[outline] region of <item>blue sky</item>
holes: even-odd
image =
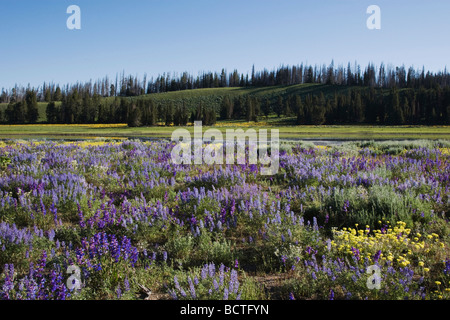
[[[106,0],[97,1],[87,0],[0,0],[0,87],[11,88],[14,84],[40,86],[44,81],[63,84],[95,80],[106,75],[114,78],[116,73],[155,76],[164,72],[189,72],[195,74],[202,71],[219,71],[225,67],[229,73],[236,68],[239,72],[249,72],[253,64],[257,70],[301,63],[328,65],[334,60],[335,65],[358,62],[364,67],[369,61],[378,66],[383,60],[386,64],[412,66],[438,72],[449,66],[450,48],[450,1],[386,0],[330,0],[312,1],[290,0]],[[67,7],[74,4],[81,8],[81,30],[70,30],[66,28]],[[381,30],[368,30],[366,8],[374,3],[381,8]]]

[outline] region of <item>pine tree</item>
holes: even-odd
[[[26,110],[28,110],[28,108],[26,100],[24,100],[22,101],[17,103],[15,107],[15,114],[16,122],[19,123],[25,123],[26,119]]]
[[[402,106],[401,108],[403,113],[404,121],[410,122],[411,118],[411,113],[409,101],[407,97],[404,97]]]
[[[62,100],[62,96],[60,87],[58,86],[57,86],[53,96],[53,101],[60,101]]]
[[[203,105],[202,107],[202,103],[201,100],[197,106],[196,114],[195,116],[195,120],[198,121],[202,120],[204,114]]]
[[[5,111],[5,115],[6,121],[10,124],[14,124],[17,122],[16,119],[16,114],[15,109],[16,103],[15,103],[11,100],[7,107]]]
[[[51,101],[53,102],[48,103],[46,110],[46,115],[48,124],[49,123],[54,124],[58,122],[58,111],[59,111],[56,106],[55,102]]]
[[[391,93],[391,100],[389,116],[389,123],[393,125],[400,125],[404,123],[404,118],[402,109],[400,107],[399,96],[398,89],[394,88]]]
[[[101,103],[98,106],[98,117],[97,122],[100,123],[106,123],[107,121],[107,105],[106,101]]]
[[[320,125],[324,123],[325,121],[325,108],[321,97],[314,96],[312,98],[308,104],[310,105],[309,112],[310,124],[315,125]]]
[[[284,103],[284,108],[283,112],[286,117],[290,117],[292,115],[292,111],[290,105],[289,99],[286,99]]]
[[[222,100],[220,111],[220,118],[223,120],[227,119],[231,119],[233,114],[233,104],[229,96],[225,96]]]
[[[209,111],[209,121],[208,125],[214,125],[216,122],[216,113],[214,109],[215,108],[211,108]]]
[[[233,115],[234,102],[233,101],[229,96],[225,96],[223,100],[223,105],[225,114],[225,119],[232,119]]]
[[[364,112],[361,99],[361,95],[359,91],[357,92],[355,92],[354,103],[354,121],[358,123],[363,122],[364,120]]]
[[[261,102],[259,98],[258,97],[254,97],[254,102],[253,100],[254,108],[253,121],[258,122],[258,117],[260,116],[261,112]]]
[[[130,107],[128,118],[128,126],[131,127],[138,127],[142,125],[141,118],[141,111],[134,102]]]
[[[277,117],[280,117],[283,112],[283,108],[284,102],[283,104],[283,99],[282,95],[279,95],[277,98],[277,104],[273,107],[274,111],[277,115]]]
[[[176,107],[174,112],[173,121],[174,126],[180,126],[181,124],[181,120],[182,116],[181,115],[181,111],[180,107]]]
[[[252,97],[248,96],[247,95],[246,104],[246,120],[247,122],[252,121],[252,120],[254,117],[254,105]]]
[[[244,98],[240,96],[234,99],[234,101],[233,106],[234,104],[233,111],[233,118],[236,119],[240,119],[244,113],[244,109],[245,101],[243,101]]]
[[[25,101],[26,103],[26,107],[24,107],[24,111],[26,112],[26,119],[28,123],[33,123],[37,122],[39,114],[36,92],[37,91],[31,90],[27,90],[26,93]]]
[[[173,117],[174,109],[173,103],[174,102],[170,101],[167,106],[166,108],[165,117],[165,126],[169,126],[171,125],[173,121]]]
[[[263,102],[261,107],[262,111],[262,112],[266,118],[267,119],[270,114],[272,110],[271,102],[269,98],[265,98],[264,102]]]
[[[305,115],[304,106],[302,102],[301,96],[297,95],[295,98],[295,107],[297,110],[297,124],[305,124]]]
[[[44,92],[44,100],[45,102],[49,102],[53,100],[52,99],[51,92],[49,88],[47,88]]]

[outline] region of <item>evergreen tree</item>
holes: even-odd
[[[286,117],[288,117],[292,116],[292,111],[290,105],[289,99],[286,99],[284,103],[284,108],[283,112]]]
[[[246,104],[246,122],[253,121],[254,117],[254,103],[252,97],[248,96],[247,95]]]
[[[16,107],[18,103],[13,102],[15,101],[10,101],[5,111],[5,115],[6,121],[10,124],[16,124],[17,122]]]
[[[55,102],[51,101],[53,102],[48,103],[46,110],[47,123],[54,124],[58,122],[58,117],[59,111],[57,107],[56,106]]]
[[[208,125],[212,125],[216,124],[216,113],[214,109],[212,107],[209,111],[209,121]]]
[[[298,111],[297,112],[297,124],[305,124],[305,113],[304,106],[302,101],[301,96],[297,95],[295,98],[295,107]]]
[[[173,103],[174,102],[170,101],[167,106],[165,112],[165,126],[169,126],[171,125],[173,121],[173,117],[174,109]]]
[[[274,107],[274,111],[277,115],[277,117],[280,117],[283,112],[283,105],[284,107],[283,99],[282,95],[278,95],[277,100],[277,102]]]
[[[44,93],[44,100],[45,102],[49,102],[52,101],[52,97],[51,92],[49,88],[47,88]]]
[[[404,121],[402,122],[410,122],[411,117],[411,113],[409,101],[407,97],[405,96],[403,100],[403,103],[401,108],[403,115]]]
[[[239,119],[243,116],[244,112],[244,108],[245,102],[243,97],[236,97],[234,100],[233,114],[233,118],[235,119]]]
[[[389,124],[394,125],[399,125],[404,124],[404,119],[403,112],[400,107],[400,100],[398,90],[394,88],[391,92],[391,104],[388,106],[390,107],[389,114]]]
[[[129,111],[128,120],[128,126],[131,127],[138,127],[142,125],[141,112],[140,107],[139,109],[135,103],[133,103],[130,107]]]
[[[361,99],[361,95],[359,91],[355,92],[353,104],[354,104],[354,112],[353,110],[354,117],[354,121],[358,123],[360,123],[364,121],[364,112],[362,103]]]
[[[259,117],[261,113],[261,102],[259,98],[258,97],[254,97],[254,101],[253,102],[254,106],[253,110],[254,109],[253,121],[257,122]]]
[[[129,104],[129,100],[126,99],[122,97],[120,99],[119,108],[117,109],[117,113],[115,119],[117,122],[122,123],[128,123],[128,114],[130,106]]]
[[[197,106],[197,109],[195,117],[195,120],[198,121],[202,120],[202,119],[204,115],[204,110],[203,108],[201,100]]]
[[[104,102],[103,102],[99,104],[98,109],[98,117],[97,122],[100,123],[107,123],[107,116],[108,108],[106,103]]]
[[[36,123],[38,119],[39,114],[38,107],[37,99],[36,95],[36,91],[32,90],[27,90],[26,93],[24,109],[26,112],[26,120],[30,123]]]
[[[306,118],[309,120],[309,124],[316,125],[320,125],[324,123],[325,121],[325,108],[323,104],[322,105],[322,101],[321,97],[320,97],[315,96],[307,100],[308,104],[307,102],[309,114],[310,115]]]
[[[53,101],[60,101],[62,100],[62,96],[60,87],[58,86],[57,86],[53,96]]]
[[[229,96],[227,94],[222,100],[220,112],[220,117],[222,120],[227,119],[231,119],[233,115],[233,103]]]

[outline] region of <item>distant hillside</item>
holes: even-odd
[[[205,107],[212,107],[219,112],[223,97],[228,96],[235,98],[251,95],[261,100],[268,99],[273,100],[280,95],[285,99],[299,94],[304,99],[308,94],[315,95],[324,94],[327,99],[335,93],[345,94],[351,90],[368,90],[368,88],[359,86],[346,86],[318,84],[297,84],[299,85],[262,87],[244,87],[218,88],[198,89],[177,91],[161,93],[155,93],[132,97],[126,97],[132,101],[143,99],[145,100],[150,99],[156,103],[164,106],[170,102],[173,102],[175,107],[180,105],[184,102],[189,111],[194,111],[200,102]],[[109,101],[115,97],[108,97]]]
[[[281,94],[285,98],[292,95],[300,95],[303,97],[309,94],[318,94],[322,92],[327,96],[331,95],[335,92],[341,93],[346,92],[352,88],[363,90],[366,88],[357,86],[353,87],[335,85],[311,84],[298,84],[300,85],[261,87],[229,87],[219,88],[197,89],[148,94],[139,96],[124,98],[131,101],[143,99],[145,100],[150,99],[164,106],[170,102],[173,102],[175,106],[180,105],[184,102],[189,109],[194,111],[200,102],[206,107],[213,107],[218,113],[224,96],[228,95],[234,97],[250,95],[255,96],[261,99],[269,98],[270,99]],[[38,102],[38,108],[39,112],[38,123],[43,123],[47,122],[46,109],[48,102]],[[8,103],[0,103],[0,112],[4,112],[7,107]],[[117,97],[106,97],[105,100],[110,103]],[[61,102],[56,102],[57,107],[61,105]]]
[[[27,103],[17,102],[7,111],[8,103],[0,104],[0,122],[7,124],[42,123],[81,124],[104,123],[127,123],[130,127],[151,126],[161,123],[167,125],[185,125],[196,120],[202,120],[205,125],[213,125],[218,120],[235,120],[258,121],[275,116],[285,124],[296,125],[317,125],[326,124],[330,125],[359,124],[382,125],[448,125],[450,121],[450,87],[421,88],[406,88],[398,89],[394,87],[390,89],[351,85],[332,85],[312,83],[263,87],[228,87],[195,89],[146,94],[135,96],[123,96],[103,97],[97,94],[90,96],[87,92],[80,94],[77,90],[61,97],[62,101],[55,102],[47,115],[47,102],[33,102],[34,107],[38,112],[38,119],[32,121],[22,115],[29,109]],[[36,92],[30,92],[31,98]]]

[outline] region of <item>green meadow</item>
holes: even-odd
[[[256,130],[263,129],[271,130],[278,129],[281,139],[346,139],[350,140],[361,139],[450,139],[450,126],[365,126],[361,125],[349,126],[334,126],[330,125],[314,126],[300,126],[276,125],[276,122],[256,123],[242,121],[226,122],[219,121],[214,127],[203,126],[204,131],[210,128],[217,128],[225,134],[227,129],[241,128],[245,131],[252,128]],[[130,128],[126,124],[118,125],[57,125],[35,124],[33,125],[0,125],[0,138],[4,139],[31,138],[61,138],[70,139],[107,137],[140,138],[150,137],[161,138],[170,138],[174,129],[183,128],[193,133],[195,128],[191,125],[184,127],[171,127],[161,126]]]

